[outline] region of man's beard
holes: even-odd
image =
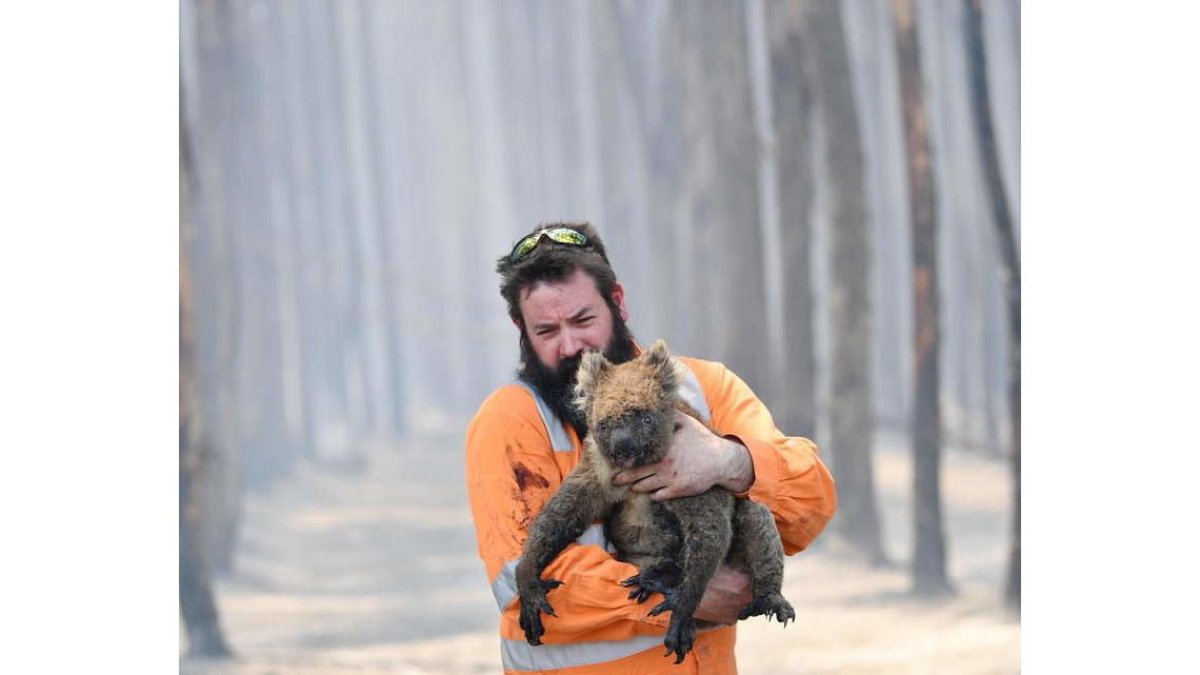
[[[576,377],[584,352],[580,352],[573,357],[561,360],[555,369],[544,365],[533,350],[523,329],[520,344],[523,367],[518,373],[519,378],[533,387],[556,415],[574,427],[581,438],[585,437],[588,430],[585,413],[574,406]],[[612,311],[613,323],[613,335],[603,351],[605,358],[612,363],[624,363],[635,357],[633,336],[617,311]]]

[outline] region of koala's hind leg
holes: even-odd
[[[781,593],[784,553],[779,535],[770,511],[764,506],[747,499],[737,499],[734,512],[734,540],[731,547],[731,563],[744,565],[751,578],[753,599],[739,614],[739,620],[761,614],[785,624],[796,617],[794,610]]]
[[[670,500],[667,504],[679,519],[681,525],[683,544],[681,551],[682,582],[676,588],[666,594],[666,600],[649,612],[652,616],[668,610],[673,611],[664,642],[668,654],[676,653],[676,663],[680,663],[693,646],[696,630],[694,614],[709,582],[728,551],[732,537],[732,525],[727,513],[720,516],[720,505],[704,495]]]

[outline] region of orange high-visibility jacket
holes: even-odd
[[[529,646],[520,627],[514,572],[533,520],[582,457],[582,444],[574,429],[558,420],[532,389],[519,382],[496,389],[483,403],[466,430],[466,481],[479,549],[499,609],[502,659],[505,672],[559,672],[575,674],[680,672],[735,673],[734,648],[735,626],[698,631],[694,647],[681,665],[664,656],[663,640],[670,612],[653,617],[646,616],[653,603],[639,604],[628,598],[629,590],[619,582],[637,573],[635,566],[615,559],[598,522],[550,563],[543,575],[564,582],[547,596],[557,616],[542,615],[545,629],[542,646]],[[836,487],[813,442],[804,438],[782,436],[766,407],[737,375],[719,363],[679,356],[691,372],[680,391],[721,435],[734,437],[748,448],[756,476],[747,496],[771,509],[788,556],[805,548],[820,533],[836,509]]]

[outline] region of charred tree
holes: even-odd
[[[786,372],[776,411],[777,424],[785,433],[813,438],[817,435],[816,370],[811,269],[811,233],[810,212],[814,190],[810,143],[811,97],[804,71],[805,57],[801,32],[802,2],[766,3],[765,9],[770,52],[769,57],[778,188],[781,294]]]
[[[235,163],[228,160],[237,144],[233,122],[239,99],[235,89],[219,81],[224,73],[237,72],[241,63],[235,33],[233,11],[226,3],[181,3],[180,100],[181,172],[181,207],[189,235],[187,248],[193,282],[189,299],[195,315],[209,318],[193,328],[196,376],[205,384],[199,409],[205,412],[203,423],[211,452],[205,454],[203,491],[199,498],[205,505],[202,531],[204,555],[212,573],[230,572],[241,518],[240,494],[244,463],[243,422],[245,398],[239,392],[241,374],[248,370],[241,344],[243,322],[240,315],[245,296],[240,272],[243,256],[237,207],[242,203],[237,189],[246,182]]]
[[[745,32],[727,28],[745,26],[744,8],[729,2],[708,6],[687,2],[671,5],[672,19],[683,61],[682,98],[686,219],[695,224],[696,259],[690,277],[705,306],[721,307],[721,313],[706,312],[697,344],[701,352],[725,362],[751,386],[762,389],[772,379],[768,363],[769,346],[764,328],[767,322],[763,291],[763,251],[758,198],[758,161],[754,125],[747,117],[753,106]]]
[[[830,239],[831,387],[829,443],[839,486],[839,517],[835,522],[836,530],[854,551],[874,565],[888,562],[883,547],[872,460],[873,424],[871,366],[872,310],[870,292],[871,241],[869,236],[863,153],[840,4],[837,0],[817,0],[804,3],[803,41],[813,102],[826,136],[819,156],[830,194]]]
[[[186,221],[187,177],[187,155],[182,137],[184,131],[181,123],[180,292],[179,339],[180,350],[179,435],[179,572],[180,606],[188,641],[188,655],[203,657],[222,657],[231,655],[221,631],[204,544],[205,516],[207,510],[203,508],[207,459],[212,456],[211,443],[203,428],[191,313],[192,308],[186,249],[188,232],[184,225]]]
[[[991,114],[983,35],[983,20],[980,0],[966,0],[966,37],[970,74],[970,90],[976,135],[979,145],[980,157],[1000,251],[1004,287],[1009,345],[1007,386],[1012,446],[1011,472],[1013,496],[1011,541],[1004,596],[1007,605],[1019,611],[1021,580],[1021,499],[1020,476],[1021,446],[1021,389],[1020,356],[1021,316],[1020,266],[1017,243],[1005,187],[1002,179]]]
[[[944,535],[940,481],[941,449],[941,415],[939,397],[939,325],[936,202],[931,160],[927,113],[923,96],[915,10],[913,0],[893,0],[892,6],[906,146],[909,208],[913,261],[914,349],[914,390],[912,422],[915,540],[912,561],[913,591],[919,594],[929,595],[953,592],[946,573],[946,547]]]

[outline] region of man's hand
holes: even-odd
[[[722,624],[732,624],[736,622],[740,611],[750,603],[753,598],[749,576],[734,570],[722,564],[715,572],[707,587],[695,614],[695,618]]]
[[[748,450],[738,442],[715,435],[698,420],[677,410],[675,414],[675,432],[671,445],[661,462],[621,471],[614,475],[613,484],[618,485],[630,484],[633,491],[647,493],[655,500],[663,500],[703,493],[717,484],[735,493],[746,491],[754,481],[754,471]]]

